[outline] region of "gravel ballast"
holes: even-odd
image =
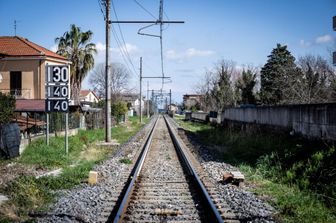
[[[234,185],[230,184],[223,184],[223,176],[225,172],[236,171],[240,169],[224,162],[222,162],[217,159],[213,155],[207,147],[198,143],[196,139],[192,137],[187,137],[182,129],[179,129],[179,134],[185,143],[191,151],[195,157],[201,164],[204,170],[208,173],[209,177],[213,184],[215,184],[222,197],[227,203],[241,222],[276,222],[273,217],[276,213],[276,211],[273,207],[259,199],[254,194]],[[180,127],[175,123],[176,128]]]
[[[111,202],[111,200],[118,196],[123,185],[133,165],[123,163],[119,161],[124,158],[133,159],[141,147],[142,141],[153,123],[152,121],[141,130],[126,143],[120,146],[112,156],[100,164],[94,167],[94,171],[98,171],[98,183],[93,186],[86,184],[82,184],[75,188],[70,190],[61,190],[61,195],[58,199],[57,202],[50,207],[51,211],[48,213],[39,214],[39,217],[35,220],[38,222],[60,222],[98,222],[104,211],[107,203]]]

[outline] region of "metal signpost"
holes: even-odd
[[[45,76],[46,84],[45,93],[46,95],[45,106],[47,114],[47,124],[46,141],[49,146],[49,112],[61,112],[65,113],[65,150],[68,155],[68,118],[70,89],[69,87],[70,73],[70,69],[68,65],[46,65],[46,78]]]

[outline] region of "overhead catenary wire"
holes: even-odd
[[[120,51],[121,55],[126,67],[130,73],[135,74],[138,76],[140,74],[136,74],[138,73],[134,70],[134,67],[133,70],[130,68],[128,60],[127,61],[126,56],[121,42],[113,26],[111,26],[111,30],[115,40],[116,40],[116,42]]]
[[[105,7],[105,3],[101,0],[98,0],[98,4],[101,12],[103,16],[105,21],[106,21],[106,13],[104,13],[104,11],[102,7],[103,4]]]
[[[124,45],[124,50],[121,46],[120,49],[121,50],[123,50],[126,57],[129,62],[130,63],[135,74],[137,74],[135,67],[132,61],[128,52],[126,42],[124,38],[123,33],[122,31],[119,23],[117,23],[118,25],[119,30],[122,41]],[[113,0],[111,2],[114,13],[117,21],[119,20],[118,17],[117,13],[116,12]]]
[[[136,0],[133,0],[136,4],[149,14],[150,16],[156,20],[157,20],[157,17],[156,17],[148,10]]]

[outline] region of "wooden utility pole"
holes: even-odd
[[[110,16],[110,0],[106,0],[105,2],[106,10],[106,21],[105,19],[106,25],[106,56],[105,77],[105,126],[105,141],[107,142],[111,142],[111,105],[110,84],[110,80],[109,73],[110,75],[109,55],[110,35],[110,23],[111,25]]]
[[[139,108],[140,112],[140,125],[142,122],[142,57],[140,57],[140,110]]]

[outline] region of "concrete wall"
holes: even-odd
[[[325,139],[336,140],[336,103],[332,103],[328,104],[321,104],[299,105],[273,106],[266,106],[251,108],[234,108],[226,109],[221,115],[222,124],[225,121],[234,121],[267,125],[294,130],[294,132],[309,137],[321,138]]]

